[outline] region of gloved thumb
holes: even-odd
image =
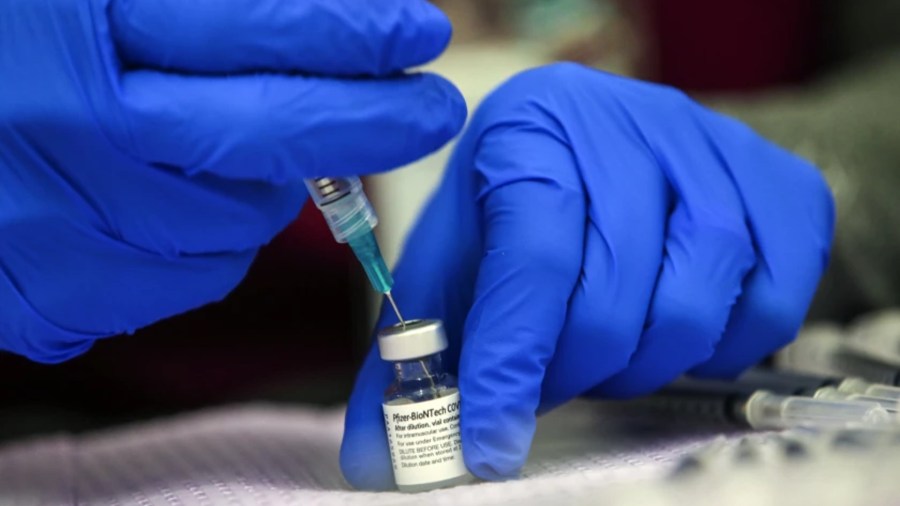
[[[382,408],[383,393],[393,376],[391,365],[380,358],[376,344],[370,351],[356,380],[355,387],[350,399],[345,420],[345,429],[340,454],[340,465],[345,478],[354,488],[369,490],[387,490],[395,488],[389,448],[385,430]]]

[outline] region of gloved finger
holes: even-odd
[[[382,80],[342,80],[266,75],[223,78],[181,76],[148,71],[126,73],[122,79],[121,99],[128,129],[110,128],[108,133],[129,153],[143,161],[180,168],[187,173],[209,172],[227,178],[268,181],[276,184],[295,179],[327,175],[334,176],[371,173],[401,166],[436,150],[457,133],[464,123],[466,112],[464,101],[454,86],[436,75],[422,74]]]
[[[110,144],[107,139],[94,130],[75,125],[39,124],[33,131],[48,138],[67,139],[68,150],[59,156],[70,166],[78,169],[66,171],[67,187],[73,192],[74,202],[86,202],[90,219],[110,235],[139,248],[171,259],[186,254],[214,254],[255,249],[267,243],[296,217],[306,199],[307,192],[302,181],[292,181],[282,185],[231,180],[204,173],[188,178],[179,170],[149,168]],[[18,181],[21,186],[39,192],[46,184],[46,160],[30,157],[19,161]],[[38,201],[45,200],[59,205],[60,199],[31,197]],[[19,195],[19,201],[28,202],[28,195]]]
[[[443,321],[451,346],[441,355],[447,371],[456,374],[462,325],[470,302],[481,249],[480,234],[476,233],[478,216],[471,177],[461,171],[451,170],[435,195],[429,203],[407,239],[403,254],[393,273],[395,281],[393,295],[405,319],[437,318]],[[394,484],[382,410],[383,392],[392,379],[391,365],[378,357],[377,346],[373,346],[357,378],[347,411],[340,458],[341,468],[346,480],[357,489],[385,490],[394,488]],[[392,310],[385,304],[382,308],[377,330],[397,322]],[[464,146],[458,152],[468,152]],[[474,233],[456,233],[469,230]],[[443,234],[453,234],[452,239]]]
[[[560,75],[556,82],[569,83],[562,95],[573,102],[568,107],[577,111],[597,111],[590,119],[589,127],[566,129],[589,196],[588,218],[582,271],[569,305],[567,320],[543,383],[541,410],[546,411],[584,393],[626,366],[637,347],[662,258],[665,222],[670,200],[668,186],[629,111],[616,96],[623,91],[616,88],[618,79],[599,73],[586,73],[582,67],[559,66],[557,72],[579,72],[572,76]]]
[[[165,258],[126,244],[98,231],[78,226],[62,216],[42,213],[36,209],[17,226],[6,226],[0,241],[0,256],[3,260],[3,269],[16,293],[10,295],[17,304],[3,307],[9,311],[23,310],[37,314],[24,322],[45,321],[46,325],[25,325],[8,335],[19,336],[26,349],[14,350],[38,361],[59,361],[81,352],[93,339],[131,332],[159,320],[220,299],[230,292],[244,276],[255,255],[255,250],[224,254]],[[45,252],[39,263],[34,260],[34,251]]]
[[[72,177],[85,183],[80,186],[84,197],[95,203],[97,211],[103,215],[107,224],[125,242],[169,258],[185,254],[212,254],[256,249],[266,244],[298,216],[308,193],[300,180],[281,185],[228,180],[207,173],[188,178],[179,172],[171,170],[148,170],[146,166],[123,160],[116,171],[108,171],[106,166],[87,166]]]
[[[533,123],[534,110],[520,119],[512,111],[509,115],[494,115],[505,120],[484,132],[474,163],[483,186],[479,198],[482,205],[485,243],[475,288],[475,299],[467,318],[459,369],[463,452],[467,467],[476,476],[487,479],[500,479],[515,476],[525,461],[532,439],[545,369],[552,356],[565,320],[567,303],[575,286],[582,260],[584,232],[585,201],[573,156],[558,125],[549,121],[547,126]]]
[[[62,362],[86,352],[93,344],[95,340],[104,337],[104,335],[72,331],[51,322],[38,312],[23,295],[10,277],[4,270],[0,268],[0,304],[4,309],[4,319],[0,321],[0,350],[18,354],[38,363],[54,364]]]
[[[628,366],[590,393],[607,397],[632,397],[652,392],[673,380],[691,367],[709,359],[722,336],[733,305],[741,291],[741,282],[755,261],[749,235],[741,229],[744,225],[739,221],[730,225],[706,223],[684,207],[678,207],[669,222],[666,256],[649,311],[646,328],[643,333],[639,345]]]
[[[608,397],[630,397],[654,391],[710,357],[721,338],[745,276],[754,265],[755,257],[751,236],[745,224],[745,212],[739,195],[730,177],[694,120],[696,105],[684,99],[672,109],[658,112],[662,120],[647,126],[681,124],[667,132],[651,133],[645,137],[663,160],[661,165],[674,190],[678,204],[668,221],[665,255],[639,345],[628,366],[592,392]]]
[[[385,423],[382,407],[384,391],[393,379],[391,363],[381,360],[376,343],[370,351],[356,379],[345,416],[345,426],[340,453],[340,466],[345,479],[355,488],[363,490],[389,490],[395,488],[389,447],[386,435]]]
[[[425,63],[439,55],[449,42],[452,30],[449,20],[439,9],[426,0],[190,0],[112,0],[108,10],[113,38],[120,56],[127,64],[192,73],[229,73],[253,71],[301,72],[328,75],[383,75]]]
[[[736,182],[746,207],[759,258],[758,264],[748,277],[743,294],[736,305],[721,342],[711,360],[691,370],[694,375],[711,377],[733,377],[793,339],[801,326],[821,275],[826,266],[833,233],[834,209],[830,190],[819,172],[809,163],[760,138],[746,126],[707,110],[706,128],[711,137],[717,139],[723,158]]]

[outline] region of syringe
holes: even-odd
[[[812,375],[779,370],[751,369],[742,375],[737,381],[742,384],[757,389],[763,389],[787,395],[811,395],[815,397],[836,399],[835,392],[854,396],[878,398],[900,403],[900,387],[870,381],[857,377],[832,377]]]
[[[856,394],[900,401],[900,387],[869,382],[863,379],[854,377],[846,379],[836,386],[838,391],[850,394]]]
[[[813,398],[817,399],[838,400],[842,400],[875,403],[880,405],[886,410],[891,413],[898,413],[900,405],[897,399],[886,398],[842,391],[837,388],[832,386],[819,388],[814,394]]]
[[[358,177],[349,177],[331,178],[323,177],[305,180],[310,196],[323,215],[337,242],[348,243],[365,270],[366,274],[374,289],[386,296],[401,324],[405,327],[405,322],[391,294],[393,279],[385,263],[373,232],[374,227],[378,224],[378,219],[371,204],[363,191],[362,184]]]
[[[768,429],[798,427],[847,427],[894,428],[900,421],[895,410],[886,409],[882,403],[867,402],[843,399],[815,398],[787,393],[777,393],[763,389],[758,389],[745,383],[695,380],[676,382],[655,395],[635,400],[617,403],[610,406],[610,412],[618,411],[625,415],[668,420],[674,422],[719,422],[757,429]]]
[[[805,426],[810,427],[855,427],[888,428],[897,422],[896,416],[877,403],[779,395],[761,389],[739,404],[739,413],[753,429],[776,429]]]

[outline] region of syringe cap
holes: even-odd
[[[378,334],[378,344],[381,358],[387,361],[401,361],[419,359],[442,351],[447,348],[448,344],[443,324],[440,320],[429,319],[425,320],[411,320],[382,329]]]

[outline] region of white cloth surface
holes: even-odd
[[[581,497],[600,486],[655,479],[665,474],[681,456],[715,437],[715,432],[654,431],[607,420],[594,404],[576,402],[541,419],[529,461],[521,479],[498,483],[481,483],[415,495],[353,491],[342,479],[338,464],[343,410],[253,405],[220,408],[86,435],[45,437],[0,447],[0,506],[134,505],[189,506],[212,505],[365,505],[522,504]]]

